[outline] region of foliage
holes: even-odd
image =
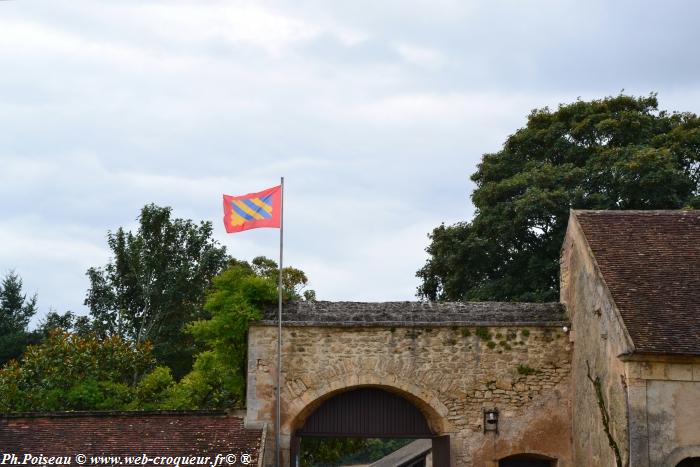
[[[67,410],[135,410],[224,408],[243,406],[245,392],[247,333],[249,321],[260,319],[263,307],[277,303],[277,264],[267,258],[259,257],[250,262],[230,260],[230,267],[214,278],[206,296],[205,310],[209,319],[195,320],[186,325],[184,333],[201,343],[202,349],[196,356],[192,369],[178,381],[168,366],[156,366],[150,341],[139,342],[130,334],[123,338],[115,332],[109,333],[103,327],[100,334],[93,332],[93,325],[87,317],[77,316],[70,312],[62,314],[51,311],[40,324],[35,336],[45,339],[38,345],[29,346],[20,361],[12,361],[0,370],[0,411]],[[300,299],[301,291],[308,281],[304,272],[293,268],[283,268],[284,295],[286,299]]]
[[[476,329],[475,334],[477,336],[481,339],[487,341],[491,339],[491,334],[486,327],[480,327]]]
[[[94,320],[95,329],[105,336],[115,335],[139,345],[151,340],[156,358],[171,368],[177,377],[189,371],[195,349],[191,340],[183,331],[184,323],[205,317],[202,310],[206,290],[214,276],[224,268],[227,260],[225,249],[212,239],[212,224],[204,221],[197,225],[190,220],[171,218],[171,208],[150,204],[143,208],[138,218],[139,226],[135,234],[120,227],[115,233],[109,232],[107,238],[113,257],[103,268],[91,268],[86,272],[91,283],[85,301]]]
[[[17,358],[21,355],[25,348],[32,341],[32,335],[26,330],[30,320],[37,311],[36,303],[37,299],[36,295],[28,298],[22,290],[23,286],[22,280],[13,270],[5,275],[0,286],[0,365]]]
[[[282,270],[282,286],[285,300],[315,300],[315,292],[312,290],[303,290],[308,283],[307,275],[301,270],[291,267],[284,267]],[[253,272],[258,276],[267,278],[277,283],[279,282],[279,266],[275,261],[262,256],[258,256],[253,259],[250,265]]]
[[[46,315],[40,322],[35,333],[44,338],[48,337],[53,330],[61,330],[69,333],[73,333],[85,336],[92,332],[93,327],[89,317],[77,315],[69,311],[62,314],[55,311],[49,311]]]
[[[159,366],[144,376],[135,388],[135,397],[129,406],[130,409],[147,410],[154,410],[170,408],[174,408],[172,401],[174,394],[175,382],[173,378],[171,370],[167,367]]]
[[[207,294],[205,308],[211,318],[196,320],[186,325],[186,332],[202,345],[203,350],[196,355],[192,370],[177,383],[171,385],[161,393],[161,408],[178,409],[242,407],[245,399],[247,345],[247,334],[249,323],[262,317],[261,311],[264,307],[273,305],[277,301],[278,265],[274,261],[264,257],[256,257],[250,263],[233,259],[229,263],[229,267],[215,278]],[[301,291],[309,281],[303,271],[288,266],[282,270],[284,299],[301,299]],[[164,378],[162,385],[167,386]]]
[[[517,366],[517,370],[518,374],[526,376],[538,373],[538,370],[535,369],[526,365],[520,364]]]
[[[205,308],[211,314],[211,319],[195,321],[187,325],[187,331],[206,346],[206,350],[197,355],[192,371],[177,386],[176,397],[183,408],[226,407],[241,406],[244,401],[246,369],[247,332],[249,321],[261,319],[261,310],[264,306],[275,303],[277,296],[276,284],[274,280],[259,269],[251,268],[241,264],[235,264],[214,279],[212,287],[208,293]]]
[[[359,452],[367,447],[367,440],[363,438],[302,438],[300,457],[300,461],[301,467],[310,467],[333,466],[341,465],[340,460],[345,456]]]
[[[142,374],[154,365],[150,343],[136,345],[115,335],[100,340],[96,335],[82,336],[55,329],[40,345],[29,345],[19,362],[13,360],[0,369],[0,412],[22,411],[125,409],[134,398],[133,374]]]
[[[581,209],[672,209],[700,207],[700,118],[690,113],[667,113],[659,110],[656,95],[639,98],[620,95],[590,102],[580,100],[551,111],[547,108],[535,110],[528,117],[527,125],[508,138],[500,152],[484,155],[476,173],[471,176],[477,187],[471,196],[477,212],[473,221],[439,226],[433,230],[428,248],[429,260],[417,273],[422,282],[418,289],[418,296],[432,300],[475,300],[540,301],[555,300],[558,295],[558,255],[565,232],[570,208]]]
[[[365,438],[302,438],[300,457],[302,467],[317,467],[346,465],[367,464],[378,460],[412,442],[414,439],[387,439]]]
[[[413,439],[385,439],[370,438],[365,439],[366,445],[362,451],[345,456],[340,461],[345,464],[369,463],[374,462],[407,445],[416,440]]]
[[[0,286],[0,332],[4,333],[10,331],[22,329],[26,329],[29,322],[32,317],[36,312],[36,295],[27,299],[26,294],[22,293],[23,281],[13,270],[4,277]]]

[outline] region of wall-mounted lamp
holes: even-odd
[[[492,409],[483,409],[483,428],[484,432],[493,432],[498,433],[498,426],[499,412],[497,408]]]

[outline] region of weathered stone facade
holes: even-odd
[[[282,444],[288,449],[290,436],[321,403],[339,392],[360,386],[373,386],[402,395],[422,411],[435,434],[450,434],[453,466],[496,466],[499,459],[513,454],[530,453],[557,459],[559,467],[571,466],[570,347],[560,308],[547,305],[529,307],[536,315],[528,325],[519,319],[528,316],[503,311],[513,307],[509,304],[478,304],[484,310],[477,311],[472,307],[445,320],[446,315],[435,309],[436,322],[428,326],[425,315],[407,321],[406,313],[421,304],[404,306],[404,313],[373,325],[352,326],[353,321],[338,321],[339,312],[334,317],[303,316],[288,309],[289,324],[284,327],[282,412]],[[252,326],[249,333],[248,405],[247,419],[249,424],[273,423],[277,329],[268,322]],[[499,433],[483,433],[483,408],[499,408]],[[511,321],[509,325],[493,326],[500,312],[506,315],[501,321]],[[358,307],[368,313],[367,307],[382,304],[356,304],[347,308]],[[481,320],[485,326],[475,326]]]
[[[382,303],[323,302],[290,304],[286,307],[283,346],[282,430],[283,465],[289,465],[289,440],[314,411],[342,392],[361,387],[375,387],[398,394],[421,410],[435,436],[450,435],[451,466],[497,467],[500,460],[516,454],[538,455],[559,467],[686,467],[700,464],[700,211],[572,211],[561,254],[561,304],[483,303],[434,303],[410,302]],[[277,331],[273,312],[249,329],[247,424],[274,426]],[[499,409],[499,432],[483,432],[483,409]]]
[[[628,226],[629,216],[651,218],[640,225],[642,232],[659,230],[658,222],[668,222],[663,217],[699,217],[697,213],[689,214],[662,211],[647,213],[612,213],[596,212],[587,215],[615,217],[604,220],[610,232],[588,233],[590,237],[614,237],[625,231],[626,239],[619,243],[598,239],[596,256],[575,212],[571,215],[561,257],[561,302],[566,305],[572,323],[573,445],[574,464],[580,466],[676,467],[683,459],[697,458],[700,463],[700,349],[686,343],[691,339],[698,339],[699,315],[694,322],[675,324],[677,338],[655,339],[655,347],[663,346],[663,351],[640,351],[629,331],[629,326],[636,326],[635,332],[647,334],[655,321],[663,320],[666,328],[673,329],[675,320],[686,321],[684,317],[659,307],[646,323],[625,323],[599,263],[602,257],[612,256],[614,260],[605,262],[609,279],[627,277],[627,303],[634,303],[634,293],[648,293],[652,287],[655,300],[670,289],[683,287],[673,293],[688,302],[684,311],[698,311],[698,278],[700,242],[689,240],[689,235],[699,237],[700,229],[686,228],[677,234],[666,232],[642,243]],[[652,274],[665,276],[655,281],[641,279],[634,284],[634,277]],[[648,263],[643,269],[656,268],[660,271],[634,271],[640,261]],[[649,345],[644,334],[641,344]],[[683,242],[686,248],[675,252]]]
[[[623,361],[618,360],[617,355],[631,352],[632,344],[624,331],[624,325],[614,310],[614,303],[607,288],[602,281],[579,226],[575,223],[570,223],[561,258],[561,302],[567,305],[572,326],[571,338],[575,347],[572,364],[573,404],[574,461],[577,466],[593,465],[602,466],[628,465],[628,458],[626,381]],[[618,465],[616,456],[621,457]]]
[[[675,359],[646,357],[625,362],[625,372],[628,382],[630,413],[630,435],[633,441],[630,445],[630,466],[659,467],[674,467],[685,458],[700,458],[700,359]]]

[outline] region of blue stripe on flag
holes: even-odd
[[[235,203],[231,202],[232,209],[242,217],[247,220],[251,221],[255,220],[254,217],[248,214],[236,205]]]
[[[250,200],[248,199],[243,199],[240,201],[242,201],[250,208],[254,211],[261,215],[265,218],[270,218],[273,216],[266,211],[261,207],[254,203]]]

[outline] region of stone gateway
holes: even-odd
[[[572,211],[561,260],[561,303],[444,303],[398,302],[387,303],[321,302],[289,303],[284,309],[281,422],[282,465],[297,465],[298,441],[305,436],[381,436],[395,434],[432,439],[433,466],[606,466],[680,467],[697,464],[700,454],[700,213],[689,211]],[[270,440],[274,439],[277,329],[273,310],[249,329],[246,427],[267,429]],[[265,466],[274,463],[274,443],[266,443]],[[424,423],[423,431],[412,432],[408,425]],[[360,420],[377,420],[364,428]]]
[[[290,305],[284,311],[283,353],[282,428],[286,464],[292,439],[314,412],[325,402],[347,391],[370,387],[400,396],[422,413],[434,437],[449,436],[452,465],[486,465],[492,459],[518,454],[534,454],[560,460],[560,466],[571,465],[570,343],[563,327],[569,325],[560,304],[447,303],[435,304],[411,303],[353,303],[303,302]],[[265,321],[250,328],[249,336],[249,356],[247,421],[251,426],[274,420],[276,326],[274,321]],[[484,408],[497,408],[499,412],[498,432],[484,432]]]

